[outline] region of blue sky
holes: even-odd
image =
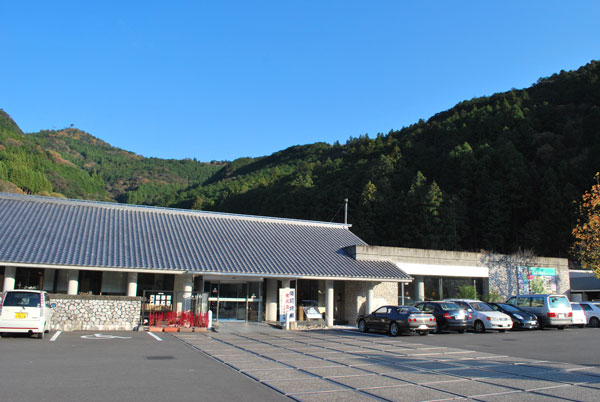
[[[600,1],[479,1],[440,2],[376,1],[235,1],[221,2],[187,1],[174,2],[134,1],[56,1],[4,1],[0,3],[0,49],[0,108],[9,113],[26,133],[73,125],[113,145],[149,157],[209,160],[232,160],[239,157],[267,155],[293,145],[323,141],[344,143],[349,137],[400,129],[451,107],[463,100],[527,86],[558,71],[575,69],[600,56]]]

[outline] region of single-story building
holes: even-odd
[[[457,297],[460,286],[473,285],[482,297],[494,292],[501,298],[542,290],[552,293],[568,294],[570,287],[567,259],[371,246],[352,233],[348,224],[333,223],[187,210],[0,193],[0,285],[3,289],[39,289],[48,291],[57,303],[55,329],[128,329],[138,324],[145,313],[172,311],[212,312],[213,319],[249,322],[280,322],[285,309],[290,309],[292,317],[299,321],[308,320],[301,306],[315,306],[328,327],[338,323],[354,323],[358,315],[386,304],[408,304],[415,301]]]
[[[196,310],[211,310],[214,320],[279,321],[280,289],[295,289],[295,305],[308,304],[319,307],[329,327],[335,322],[354,322],[357,315],[385,303],[396,303],[398,299],[398,283],[408,283],[413,279],[390,261],[357,259],[345,252],[346,247],[367,245],[343,224],[130,205],[0,193],[0,273],[3,289],[43,289],[54,295],[54,300],[67,294],[67,309],[79,311],[93,320],[98,312],[89,306],[109,297],[117,297],[118,302],[135,301],[122,298],[145,297],[144,304],[153,309]],[[108,319],[93,325],[84,323],[69,327],[77,329],[120,327],[116,321]],[[71,315],[71,320],[86,321],[83,317]],[[88,296],[88,302],[82,302],[78,296]]]

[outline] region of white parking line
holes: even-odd
[[[56,341],[56,340],[60,335],[63,332],[59,330],[58,330],[49,341],[52,342]]]
[[[147,332],[147,334],[148,334],[154,338],[158,341],[162,341],[162,339],[153,333],[151,332]]]

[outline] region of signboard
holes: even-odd
[[[557,289],[557,284],[556,269],[554,268],[533,267],[519,266],[517,268],[518,284],[519,294],[546,293],[556,293]]]
[[[305,316],[306,314],[307,319],[322,319],[322,316],[320,312],[314,307],[305,307],[304,310]]]
[[[289,318],[290,322],[296,321],[296,310],[295,293],[295,289],[285,288],[280,288],[279,291],[279,320],[282,324],[286,321],[286,317],[289,311]]]

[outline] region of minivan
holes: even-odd
[[[522,309],[535,314],[538,318],[540,330],[546,327],[556,327],[561,330],[572,324],[572,310],[570,302],[567,297],[563,295],[546,294],[522,295],[513,296],[507,300],[507,304],[514,305]]]
[[[11,333],[28,333],[31,335],[36,334],[39,339],[43,339],[44,333],[49,332],[53,310],[56,304],[50,304],[50,298],[47,292],[36,290],[7,290],[2,295],[0,306],[0,334]]]

